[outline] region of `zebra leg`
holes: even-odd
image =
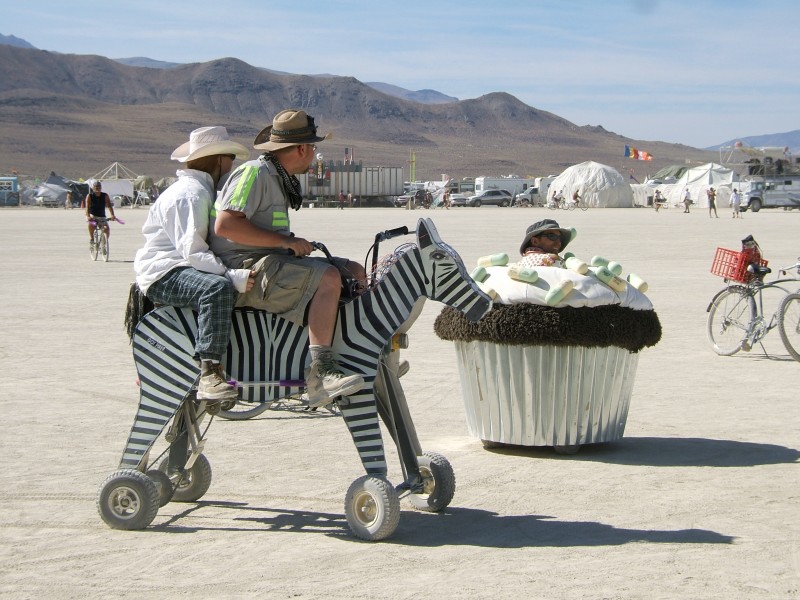
[[[372,382],[366,381],[367,385],[357,395],[348,396],[348,403],[342,403],[339,407],[367,474],[386,477],[388,472],[384,448],[379,423],[375,396],[373,391]]]

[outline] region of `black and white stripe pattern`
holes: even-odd
[[[340,408],[367,474],[387,475],[387,467],[373,387],[380,358],[387,344],[409,317],[418,298],[424,296],[461,310],[472,320],[479,320],[491,308],[491,301],[469,276],[458,254],[441,241],[431,221],[421,218],[417,230],[418,244],[403,252],[373,289],[340,308],[332,347],[344,372],[362,374],[367,385]],[[140,405],[121,463],[121,468],[142,468],[142,458],[192,389],[198,374],[198,367],[193,359],[196,318],[191,310],[164,307],[147,314],[140,323],[133,337],[134,357],[141,384]],[[308,330],[265,311],[244,309],[234,311],[231,339],[226,358],[228,376],[244,382],[302,379],[308,359]],[[273,401],[286,393],[284,388],[267,385],[242,387],[244,397],[253,401]]]

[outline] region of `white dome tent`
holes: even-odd
[[[552,181],[549,188],[549,197],[555,191],[563,191],[564,198],[568,200],[572,198],[573,192],[577,190],[582,199],[591,207],[612,208],[630,208],[634,206],[631,187],[620,173],[610,166],[591,161],[587,161],[568,168]]]

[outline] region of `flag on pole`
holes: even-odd
[[[625,157],[627,157],[636,160],[642,160],[649,161],[654,159],[648,152],[639,150],[635,148],[625,145]]]

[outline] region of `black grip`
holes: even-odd
[[[407,235],[409,232],[408,227],[404,226],[393,229],[384,231],[382,234],[382,238],[385,240],[391,239],[398,236]]]

